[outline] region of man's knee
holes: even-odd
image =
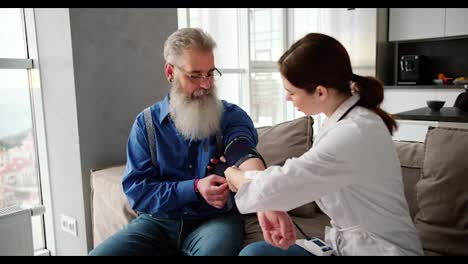
[[[270,247],[265,242],[261,241],[260,241],[248,245],[241,250],[239,254],[239,256],[253,256],[264,255],[268,255],[267,252]]]
[[[203,255],[214,256],[225,255],[229,256],[238,254],[243,244],[244,235],[244,231],[242,219],[237,215],[228,215],[210,220],[192,232],[187,238],[183,246],[185,254],[190,255]]]

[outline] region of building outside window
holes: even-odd
[[[0,209],[15,206],[26,208],[31,208],[43,205],[41,190],[37,143],[38,143],[34,104],[34,90],[39,86],[33,68],[33,61],[30,55],[33,51],[30,49],[34,44],[32,40],[28,44],[25,10],[20,8],[6,8],[0,10],[0,148]],[[42,215],[32,216],[34,250],[37,252],[46,248],[44,229],[44,220]]]

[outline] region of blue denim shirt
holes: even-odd
[[[216,136],[197,141],[188,140],[178,133],[175,126],[169,115],[169,97],[166,95],[165,99],[151,106],[152,119],[155,130],[155,135],[157,158],[157,165],[153,167],[147,136],[143,112],[137,116],[130,132],[127,147],[127,161],[122,184],[130,205],[135,211],[152,215],[156,217],[165,218],[191,217],[216,215],[225,211],[225,209],[217,209],[211,206],[200,196],[195,193],[194,186],[194,181],[209,175],[206,170],[210,158],[218,158]],[[228,144],[232,139],[242,136],[250,139],[251,147],[256,147],[258,140],[257,132],[250,117],[239,106],[222,101],[224,107],[221,123],[224,145]]]

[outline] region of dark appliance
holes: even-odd
[[[466,91],[458,95],[454,104],[454,107],[456,107],[465,112],[468,112],[468,85],[466,85],[464,86],[465,90]]]
[[[423,84],[427,81],[424,73],[425,69],[426,59],[424,55],[402,55],[400,59],[400,67],[399,84]]]

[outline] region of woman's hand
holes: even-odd
[[[296,235],[294,225],[290,217],[287,212],[277,211],[265,211],[257,213],[258,219],[263,232],[264,240],[268,243],[274,246],[285,250],[295,243],[296,239]]]
[[[241,185],[246,182],[248,181],[245,177],[244,173],[245,172],[233,166],[226,169],[224,173],[230,190],[233,192],[237,192]]]

